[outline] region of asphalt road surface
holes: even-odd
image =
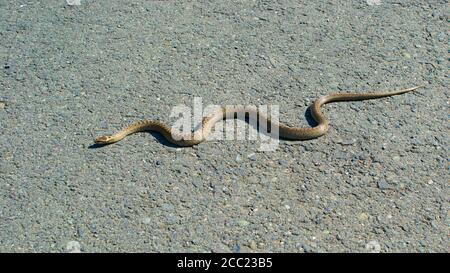
[[[0,252],[449,252],[448,73],[448,5],[447,1],[331,1],[82,1],[77,5],[69,5],[64,1],[2,1],[0,6]],[[168,144],[159,134],[138,133],[118,143],[103,147],[93,145],[93,137],[111,133],[141,118],[157,119],[172,124],[178,117],[169,114],[178,104],[192,107],[195,98],[201,98],[204,105],[278,105],[281,121],[293,126],[311,126],[307,108],[319,96],[339,92],[389,91],[415,86],[425,85],[416,92],[378,100],[330,104],[323,109],[332,127],[326,136],[310,141],[281,141],[275,151],[258,151],[260,142],[228,139],[209,141],[192,148],[178,148]]]

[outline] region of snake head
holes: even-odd
[[[113,140],[112,142],[112,137],[110,136],[102,136],[98,137],[93,141],[97,144],[109,144],[114,142]]]

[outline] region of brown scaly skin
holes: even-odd
[[[110,136],[101,136],[95,139],[95,143],[103,145],[114,143],[133,133],[145,131],[155,131],[160,133],[170,142],[176,145],[186,147],[196,145],[206,140],[215,123],[224,119],[231,119],[235,118],[235,113],[251,113],[257,116],[263,116],[267,124],[270,124],[271,128],[278,127],[280,137],[285,139],[294,140],[307,140],[317,138],[325,134],[328,130],[329,126],[329,122],[322,113],[320,109],[322,105],[333,102],[346,101],[357,101],[375,99],[403,94],[415,90],[423,86],[417,86],[406,89],[392,92],[372,93],[341,93],[328,95],[321,97],[315,101],[311,108],[312,116],[319,125],[309,128],[290,127],[281,123],[276,123],[267,118],[264,114],[255,109],[240,107],[223,108],[211,114],[207,117],[203,118],[201,127],[192,133],[184,135],[177,131],[172,129],[167,125],[159,121],[153,120],[144,120],[136,122],[114,134]]]

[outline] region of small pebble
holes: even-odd
[[[369,6],[380,5],[381,5],[381,0],[366,0],[366,2]]]
[[[66,246],[66,251],[69,253],[81,253],[81,246],[79,242],[77,241],[69,241]]]
[[[237,244],[235,245],[234,245],[233,249],[233,253],[240,253],[241,249],[241,246]]]
[[[358,141],[354,138],[350,139],[340,139],[337,141],[335,142],[337,143],[345,146],[348,145],[352,145],[356,143]]]
[[[242,161],[242,157],[239,155],[237,155],[235,160],[237,161],[235,162],[241,162]]]
[[[309,246],[305,244],[304,243],[301,247],[304,251],[305,253],[309,253],[313,252],[313,249]]]
[[[386,181],[389,181],[389,184],[395,184],[399,183],[398,177],[395,173],[391,172],[388,172],[386,175]]]
[[[200,188],[202,185],[202,180],[198,179],[194,179],[192,182],[192,184],[195,186],[193,187]]]
[[[245,220],[238,220],[237,223],[239,226],[244,227],[248,226],[249,224],[249,222]]]
[[[255,241],[251,240],[253,241],[250,241],[249,247],[253,250],[256,250],[257,249],[257,245]]]
[[[381,245],[375,240],[371,240],[373,241],[368,242],[365,247],[368,252],[371,253],[380,253],[381,251]]]
[[[440,42],[444,42],[446,39],[446,34],[443,32],[439,32],[437,35],[438,41]]]
[[[389,184],[384,180],[382,180],[378,181],[378,185],[377,183],[379,189],[384,190],[389,188]]]
[[[359,220],[364,221],[368,219],[369,217],[369,215],[368,214],[363,212],[364,213],[359,214],[358,217]]]
[[[98,234],[98,229],[96,225],[91,225],[90,228],[91,233],[95,235],[96,234]]]
[[[84,237],[85,236],[85,232],[83,228],[79,227],[77,230],[77,233],[79,237]]]
[[[432,221],[430,222],[432,223],[430,223],[433,228],[437,229],[438,227],[438,225],[436,221],[434,220]]]
[[[278,159],[278,164],[282,166],[287,166],[288,165],[288,161],[284,160],[285,159],[280,159],[279,161]]]
[[[81,5],[81,0],[66,0],[66,2],[69,6],[80,5]]]

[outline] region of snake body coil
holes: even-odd
[[[329,126],[329,122],[322,113],[320,109],[322,105],[333,102],[346,101],[357,101],[373,99],[403,94],[417,89],[422,86],[418,86],[393,92],[373,93],[341,93],[328,95],[318,98],[311,107],[311,114],[318,124],[316,127],[306,128],[291,127],[284,124],[272,121],[265,116],[256,109],[248,108],[241,106],[229,108],[223,108],[211,114],[207,117],[203,118],[201,127],[192,133],[184,135],[177,130],[174,130],[167,125],[157,120],[144,120],[136,122],[129,126],[110,136],[101,136],[95,139],[95,143],[103,145],[114,143],[133,133],[145,131],[155,131],[160,133],[170,142],[179,146],[194,146],[206,140],[216,122],[225,119],[230,119],[235,118],[237,113],[240,113],[258,116],[262,116],[266,124],[272,128],[275,126],[279,128],[279,136],[284,139],[295,140],[307,140],[317,138],[325,134],[328,130]]]

